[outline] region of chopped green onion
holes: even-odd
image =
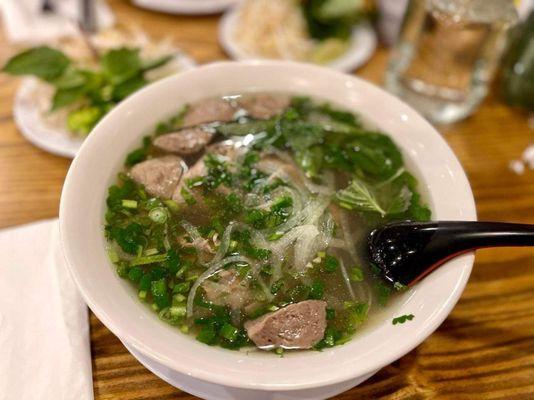
[[[176,201],[169,199],[167,200],[163,200],[163,203],[173,212],[178,212],[179,210],[179,205]]]
[[[150,219],[154,222],[158,224],[162,224],[166,222],[167,218],[167,213],[165,209],[161,207],[159,207],[151,210],[150,209],[149,215],[148,213]]]
[[[180,326],[180,331],[185,334],[187,334],[189,332],[189,328],[188,326],[184,324],[185,325]]]
[[[333,256],[330,255],[326,255],[324,263],[324,270],[329,273],[335,272],[337,270],[339,266],[339,262],[337,258]]]
[[[139,281],[143,275],[143,270],[139,267],[131,267],[128,273],[128,278],[133,282],[139,282]]]
[[[146,299],[147,293],[148,292],[144,290],[140,290],[138,293],[138,297],[143,300]]]
[[[222,327],[220,331],[220,335],[224,338],[231,342],[234,341],[237,337],[239,331],[238,328],[237,328],[232,325],[228,323],[225,323]]]
[[[138,207],[138,202],[135,200],[131,200],[123,199],[122,201],[122,205],[124,208],[135,209]]]
[[[311,299],[319,300],[323,298],[324,294],[324,283],[321,281],[316,281],[312,283],[309,295],[308,297]]]
[[[188,292],[188,291],[190,287],[190,282],[183,282],[176,284],[173,289],[173,293],[183,294],[184,293]]]
[[[186,314],[186,307],[184,306],[173,306],[169,309],[172,317],[184,317]]]
[[[118,275],[122,278],[126,278],[128,273],[128,266],[123,262],[121,262],[117,265],[116,270]]]
[[[214,327],[210,325],[205,325],[200,331],[196,338],[199,341],[206,344],[211,345],[215,343],[216,335],[216,333]]]
[[[144,254],[146,256],[150,256],[155,255],[159,253],[158,249],[155,248],[145,249]]]
[[[151,307],[154,311],[158,311],[159,310],[159,306],[155,303],[153,303],[152,302]]]
[[[268,241],[274,241],[279,239],[285,234],[281,232],[274,232],[276,233],[272,233],[269,237],[268,235]]]
[[[327,308],[326,311],[326,319],[328,320],[332,320],[334,319],[336,314],[335,309]]]
[[[235,240],[231,240],[229,245],[228,252],[232,252],[233,251],[237,248],[238,242]]]
[[[275,282],[271,285],[271,294],[275,294],[280,290],[283,285],[283,282],[281,278],[280,280],[279,280]]]
[[[183,295],[178,293],[173,296],[173,300],[177,303],[183,303],[186,299],[187,298]]]
[[[107,250],[107,253],[109,258],[112,263],[116,263],[120,260],[118,255],[116,251],[112,248],[110,246]]]
[[[196,200],[192,194],[184,187],[183,186],[180,192],[181,195],[187,204],[191,206],[192,205],[196,204]]]
[[[364,277],[362,269],[356,266],[350,270],[350,280],[354,282],[360,282],[364,280]]]
[[[133,260],[130,262],[130,266],[144,265],[149,264],[160,262],[167,260],[167,254],[157,254],[159,255],[155,255],[143,257],[138,257]]]
[[[410,321],[414,319],[414,315],[412,314],[408,314],[410,315],[403,315],[392,319],[392,324],[394,325],[398,324],[402,324],[406,322],[406,321]]]

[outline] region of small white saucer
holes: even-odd
[[[369,23],[360,23],[353,30],[350,41],[350,47],[339,57],[325,65],[329,67],[344,72],[350,72],[355,70],[365,64],[371,57],[375,51],[377,40],[375,32]],[[221,19],[219,27],[219,42],[229,56],[236,60],[258,59],[260,57],[245,52],[234,39],[234,31],[239,13],[239,6],[236,6],[226,12]]]
[[[174,14],[200,15],[220,13],[236,3],[240,0],[132,0],[133,4],[141,8],[147,9],[160,12]]]
[[[39,84],[37,80],[33,78],[25,78],[16,93],[13,108],[13,113],[16,124],[23,136],[34,145],[50,153],[69,158],[74,158],[77,152],[84,141],[84,137],[75,136],[67,131],[66,128],[59,129],[51,126],[44,120],[38,100],[34,96],[35,90]],[[175,57],[182,71],[193,68],[196,64],[193,59],[184,54],[180,53]]]

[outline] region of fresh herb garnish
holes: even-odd
[[[67,127],[73,134],[87,135],[101,118],[119,102],[148,83],[144,76],[146,71],[162,66],[172,58],[167,56],[153,60],[143,61],[140,57],[138,48],[119,48],[110,50],[104,54],[100,60],[99,68],[95,70],[89,70],[76,66],[73,60],[59,50],[45,46],[41,46],[24,51],[11,58],[1,70],[12,75],[32,75],[45,81],[54,87],[55,91],[52,100],[51,111],[56,111],[67,106],[75,107],[69,111],[67,119]]]
[[[407,315],[403,315],[392,319],[392,324],[394,325],[398,324],[402,324],[406,322],[406,321],[410,321],[414,319],[414,315],[413,314],[409,314]]]

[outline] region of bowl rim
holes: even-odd
[[[423,342],[446,318],[459,299],[465,287],[473,265],[474,257],[472,253],[461,256],[461,270],[452,292],[438,310],[432,314],[431,321],[401,343],[392,351],[383,351],[374,357],[370,363],[356,371],[341,368],[325,377],[314,377],[309,380],[296,383],[283,383],[256,381],[245,381],[239,376],[229,375],[220,375],[204,368],[199,364],[193,367],[181,364],[164,353],[158,352],[138,339],[136,335],[124,330],[100,305],[97,297],[87,291],[81,276],[71,261],[75,250],[70,241],[68,235],[77,231],[76,221],[69,217],[69,210],[73,205],[72,193],[81,160],[87,155],[85,149],[105,135],[106,125],[116,116],[128,111],[128,107],[136,102],[151,91],[155,92],[175,80],[186,80],[195,74],[210,73],[222,68],[253,68],[257,66],[264,68],[292,68],[301,72],[330,74],[334,77],[346,79],[369,91],[377,93],[408,116],[415,119],[437,141],[446,153],[450,166],[463,187],[463,195],[465,202],[462,215],[466,218],[476,221],[476,211],[473,195],[463,168],[450,147],[437,131],[422,117],[408,105],[376,86],[359,78],[323,67],[295,62],[283,61],[251,60],[253,61],[229,61],[217,62],[198,67],[164,79],[149,85],[122,102],[103,119],[85,141],[70,167],[62,191],[60,206],[60,225],[61,243],[70,273],[86,303],[103,324],[123,341],[125,341],[141,352],[175,371],[209,382],[231,387],[263,390],[268,391],[288,391],[312,388],[344,382],[383,367],[400,358]]]

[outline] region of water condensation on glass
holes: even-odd
[[[454,122],[470,114],[485,96],[506,44],[508,29],[517,22],[517,13],[512,0],[410,0],[406,11],[400,36],[394,49],[386,75],[386,87],[407,101],[433,122],[442,123]]]

